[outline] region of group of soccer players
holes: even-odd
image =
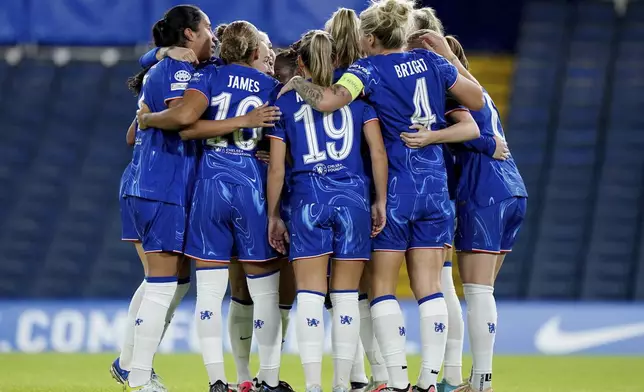
[[[124,240],[134,241],[146,276],[131,300],[122,351],[110,370],[126,391],[158,392],[166,390],[151,366],[160,341],[189,285],[191,260],[195,261],[197,288],[195,323],[211,392],[227,392],[230,388],[224,372],[222,303],[230,280],[232,297],[228,320],[239,392],[293,390],[279,378],[281,348],[293,300],[297,297],[296,334],[308,392],[321,391],[325,300],[332,317],[333,392],[356,391],[491,391],[493,347],[497,320],[493,286],[505,254],[511,250],[525,213],[527,193],[506,144],[496,108],[488,94],[470,73],[463,49],[455,38],[447,36],[431,8],[415,10],[412,0],[379,0],[357,16],[353,10],[339,9],[321,30],[310,30],[288,49],[275,55],[268,36],[244,20],[213,28],[208,17],[197,6],[173,6],[153,28],[155,48],[140,59],[143,70],[128,82],[139,98],[139,110],[128,131],[128,143],[134,146],[133,157],[123,175],[120,192]],[[419,304],[422,365],[415,387],[410,385],[405,352],[406,329],[395,291],[402,262],[407,262],[411,288]],[[470,379],[462,381],[463,318],[451,275],[451,243],[459,252],[473,362]],[[248,371],[250,341],[253,336],[258,345],[260,368],[255,378]],[[371,380],[364,375],[363,351],[372,366]],[[445,378],[437,381],[442,366]]]

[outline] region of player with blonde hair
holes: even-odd
[[[316,109],[324,112],[337,110],[364,94],[373,105],[381,121],[389,163],[389,192],[386,204],[387,224],[373,242],[371,287],[373,295],[371,310],[375,332],[388,369],[388,388],[398,391],[410,389],[405,352],[406,330],[400,307],[394,295],[400,266],[406,257],[412,290],[419,304],[423,364],[418,383],[419,389],[429,391],[436,388],[438,371],[441,367],[446,343],[447,310],[441,289],[441,273],[445,245],[452,242],[453,228],[453,214],[447,193],[446,174],[440,146],[430,145],[420,148],[409,148],[401,140],[401,133],[422,127],[432,130],[437,142],[458,142],[477,138],[479,133],[475,123],[463,122],[448,128],[444,116],[447,91],[463,105],[472,109],[480,109],[484,103],[481,87],[459,75],[457,69],[441,56],[424,49],[405,51],[407,37],[412,27],[413,2],[404,0],[384,0],[375,2],[360,14],[361,44],[367,57],[354,62],[336,84],[325,88],[295,76],[281,91],[295,89],[302,98]]]

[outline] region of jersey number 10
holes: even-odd
[[[259,141],[262,137],[262,128],[252,128],[253,134],[250,139],[244,140],[242,128],[232,132],[234,142],[236,147],[245,151],[251,151],[255,149]],[[232,94],[224,92],[211,99],[211,107],[218,107],[214,120],[224,120],[228,118],[228,114],[232,98]],[[246,115],[247,113],[263,104],[262,100],[256,96],[248,96],[239,102],[235,115],[235,117]],[[217,137],[206,140],[207,146],[228,148],[228,140],[224,137]]]

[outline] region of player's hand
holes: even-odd
[[[429,31],[429,32],[419,37],[424,41],[426,49],[433,51],[447,59],[451,59],[454,55],[445,37],[438,33],[433,31]]]
[[[269,164],[270,160],[270,155],[269,151],[258,150],[256,153],[256,157],[262,162],[268,164]]]
[[[286,250],[286,246],[290,241],[289,234],[283,221],[278,217],[269,217],[269,226],[268,228],[269,242],[272,247],[282,254],[287,254]]]
[[[298,79],[296,78],[301,78],[301,76],[295,76],[289,80],[282,88],[279,93],[277,97],[278,98],[290,91],[294,89],[294,80]]]
[[[407,147],[412,148],[421,148],[430,144],[434,143],[434,132],[430,131],[424,126],[420,124],[413,124],[408,128],[417,130],[417,132],[405,132],[401,133],[401,138]]]
[[[193,50],[188,48],[176,46],[173,46],[168,48],[165,52],[165,56],[173,59],[179,61],[188,62],[195,65],[199,64],[198,58]]]
[[[496,145],[495,151],[493,157],[494,159],[503,161],[507,160],[510,156],[510,151],[506,140],[496,135],[495,134],[494,138]]]
[[[371,237],[373,238],[381,232],[385,226],[386,222],[386,202],[377,202],[372,205],[371,210],[372,226]]]
[[[138,128],[142,130],[143,130],[148,128],[147,119],[147,114],[151,112],[150,111],[147,105],[143,104],[142,106],[136,113]]]
[[[268,106],[268,103],[265,103],[260,106],[254,109],[243,117],[244,121],[244,125],[243,128],[273,127],[274,127],[274,123],[280,119],[281,113],[280,109],[275,106]]]

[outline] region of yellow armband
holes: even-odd
[[[353,74],[349,73],[344,73],[340,79],[336,84],[345,87],[349,91],[351,95],[353,100],[354,100],[363,92],[364,86],[362,82],[358,77]]]

